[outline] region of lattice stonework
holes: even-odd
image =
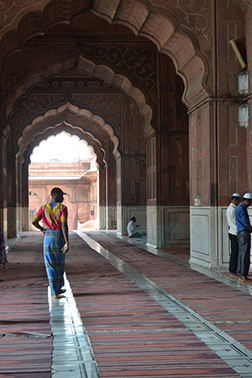
[[[114,70],[115,72],[130,78],[132,84],[135,84],[144,91],[147,98],[149,98],[149,103],[156,106],[157,96],[156,73],[156,55],[155,48],[151,47],[140,47],[136,48],[134,44],[120,48],[119,46],[107,47],[100,47],[96,44],[84,45],[80,45],[77,49],[75,43],[54,43],[50,44],[48,41],[44,43],[28,44],[22,51],[22,59],[19,52],[10,57],[6,65],[6,69],[0,77],[0,83],[2,90],[0,93],[0,104],[5,103],[13,88],[21,85],[32,70],[35,77],[41,79],[41,74],[37,74],[44,71],[47,66],[46,75],[53,74],[64,75],[63,67],[74,68],[77,64],[71,62],[77,62],[80,53],[88,59],[96,59],[99,63],[99,67],[106,66],[106,73],[103,69],[104,80],[109,71],[107,66]],[[80,83],[72,83],[68,76],[60,86],[64,85],[66,89],[70,85],[82,87]],[[87,62],[84,66],[78,67],[81,73],[86,77],[89,66]],[[53,85],[55,89],[59,84],[56,79]],[[101,85],[93,82],[93,85]],[[108,77],[107,87],[110,80]],[[101,76],[101,67],[99,73]],[[117,119],[116,123],[119,123]]]

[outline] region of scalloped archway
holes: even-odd
[[[99,191],[99,213],[98,222],[101,229],[106,228],[107,224],[103,222],[108,218],[107,213],[107,201],[104,189],[109,187],[108,178],[108,173],[111,177],[111,171],[115,176],[115,159],[119,157],[118,146],[118,139],[114,134],[112,128],[108,125],[99,117],[86,110],[77,107],[67,102],[65,105],[49,111],[43,116],[36,117],[32,123],[24,128],[22,135],[18,141],[19,150],[17,154],[18,162],[19,166],[22,171],[24,188],[28,188],[28,177],[26,173],[27,168],[30,162],[30,156],[34,147],[38,145],[41,141],[46,139],[53,134],[57,134],[64,131],[72,135],[78,136],[81,140],[85,140],[93,150],[97,157],[97,161],[99,168],[98,193]],[[23,225],[24,229],[28,229],[28,197],[23,201]],[[110,222],[116,222],[111,216]],[[99,140],[95,137],[99,132]],[[112,195],[115,201],[115,192]]]
[[[209,73],[209,68],[207,60],[204,54],[200,51],[198,42],[191,31],[180,26],[176,18],[165,8],[150,4],[148,0],[121,0],[116,2],[112,2],[108,0],[94,1],[90,0],[79,2],[78,7],[73,0],[62,1],[56,0],[47,0],[38,5],[25,8],[16,16],[11,24],[2,29],[2,39],[0,45],[0,56],[6,57],[21,47],[23,42],[36,35],[43,35],[51,26],[61,23],[70,23],[71,19],[75,16],[86,11],[90,8],[96,15],[105,19],[112,24],[121,24],[126,26],[133,31],[136,35],[143,36],[155,43],[159,51],[169,56],[172,60],[176,68],[176,72],[182,77],[185,86],[185,90],[183,98],[188,107],[194,103],[207,97],[210,92],[207,82],[207,78]],[[0,64],[3,66],[3,60]]]
[[[152,116],[153,112],[149,105],[146,102],[144,94],[137,88],[133,86],[129,79],[122,75],[115,74],[113,70],[106,66],[102,65],[97,65],[79,55],[79,56],[73,59],[73,58],[63,64],[53,64],[46,68],[44,72],[33,73],[22,86],[16,89],[6,110],[6,120],[13,110],[15,104],[22,95],[26,94],[31,87],[42,83],[51,76],[60,76],[64,74],[64,72],[68,71],[76,66],[81,71],[93,78],[98,78],[103,80],[110,85],[118,88],[124,92],[127,96],[136,102],[138,109],[144,120],[144,132],[147,137],[154,133],[154,130],[151,125]],[[111,136],[113,132],[109,129]],[[72,107],[69,103],[68,106]],[[101,122],[99,119],[97,122]]]
[[[65,105],[58,108],[49,110],[42,116],[36,117],[31,124],[26,126],[23,131],[21,136],[18,141],[19,152],[18,153],[21,163],[25,160],[24,156],[27,150],[31,153],[31,149],[38,145],[41,140],[52,134],[52,130],[56,131],[61,130],[69,131],[72,134],[76,134],[82,139],[86,140],[90,146],[92,146],[97,156],[97,161],[100,165],[104,165],[104,163],[111,160],[111,154],[113,154],[115,159],[119,157],[118,146],[118,139],[114,134],[113,129],[102,120],[101,117],[94,115],[87,110],[79,108],[67,102]],[[97,139],[95,135],[96,129],[100,130],[100,136],[104,135],[105,137]],[[84,124],[86,128],[82,128]]]
[[[19,151],[17,155],[20,157],[20,163],[25,162],[29,164],[30,162],[30,157],[34,148],[38,146],[40,142],[46,140],[53,135],[56,135],[64,131],[67,135],[76,136],[81,140],[85,141],[89,147],[91,147],[94,152],[96,156],[97,163],[101,166],[105,164],[104,156],[105,158],[105,152],[98,141],[89,133],[85,132],[78,127],[74,126],[63,121],[63,122],[47,129],[42,132],[37,134],[34,139],[31,140],[24,151]]]

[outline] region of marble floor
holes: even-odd
[[[252,378],[252,284],[242,284],[235,278],[230,278],[226,272],[212,271],[188,264],[189,252],[185,250],[152,250],[147,247],[144,237],[134,240],[119,236],[112,232],[91,232],[70,233],[71,248],[66,260],[65,292],[58,300],[51,300],[43,265],[41,235],[37,233],[23,233],[11,247],[9,253],[10,269],[1,273],[0,352],[0,377],[17,378],[59,378],[138,377],[143,378],[174,377],[237,377]]]

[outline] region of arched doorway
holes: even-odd
[[[95,129],[100,129],[99,121],[99,117],[91,122],[87,115],[92,116],[87,113],[82,115],[70,112],[66,103],[65,112],[58,117],[50,116],[46,113],[44,119],[38,118],[33,124],[32,131],[29,126],[24,131],[22,136],[19,140],[19,145],[18,160],[20,163],[19,168],[22,172],[22,187],[20,190],[25,197],[22,202],[22,207],[20,211],[23,215],[23,229],[29,229],[28,222],[28,195],[26,191],[28,188],[28,178],[26,175],[27,168],[30,162],[30,156],[33,149],[36,146],[43,140],[52,135],[55,135],[61,132],[65,132],[71,135],[76,135],[81,139],[86,141],[88,145],[92,148],[97,158],[98,173],[98,177],[99,219],[98,217],[99,229],[107,229],[110,225],[106,224],[107,214],[110,210],[106,193],[110,193],[109,199],[113,197],[114,201],[110,206],[116,208],[115,197],[114,186],[107,182],[108,171],[113,183],[115,180],[115,166],[113,154],[114,146],[109,136],[106,131],[100,131],[101,135],[102,143],[94,137]],[[69,199],[72,202],[77,203],[76,191],[73,191]],[[110,217],[111,224],[117,220]],[[103,189],[104,187],[108,189],[105,192]],[[66,120],[62,121],[62,116]],[[73,127],[72,120],[75,125]],[[83,129],[83,121],[85,125]],[[48,121],[50,125],[48,128]]]
[[[143,232],[147,231],[146,217],[149,209],[149,232],[147,232],[150,244],[156,245],[158,239],[159,246],[164,245],[171,245],[188,246],[189,241],[188,176],[188,125],[185,108],[180,101],[183,91],[183,86],[180,79],[176,78],[174,66],[168,57],[163,56],[159,63],[165,67],[161,79],[165,86],[159,89],[167,95],[164,99],[166,110],[162,111],[162,130],[157,134],[150,125],[149,108],[142,100],[143,96],[137,88],[132,88],[132,99],[128,99],[120,111],[119,108],[122,96],[129,98],[117,91],[109,94],[113,103],[123,115],[124,129],[119,129],[120,118],[114,109],[111,113],[116,115],[112,120],[113,127],[109,126],[98,116],[92,114],[90,110],[97,111],[97,107],[91,107],[95,98],[94,93],[88,96],[83,94],[83,84],[81,94],[70,94],[66,88],[67,95],[62,95],[62,84],[66,79],[63,75],[61,79],[52,77],[42,85],[40,81],[36,86],[33,80],[32,90],[19,98],[16,102],[16,110],[11,113],[11,118],[23,122],[22,114],[33,104],[31,116],[36,115],[31,124],[20,129],[18,143],[21,153],[27,148],[27,144],[34,140],[37,136],[54,129],[57,124],[61,122],[77,125],[78,132],[91,134],[102,145],[108,137],[113,145],[104,155],[114,154],[111,160],[115,159],[119,179],[124,180],[123,184],[113,181],[113,186],[121,189],[117,191],[117,205],[112,201],[116,199],[108,185],[113,179],[111,175],[115,170],[112,163],[106,164],[106,197],[106,207],[100,213],[105,214],[105,219],[100,222],[103,228],[115,228],[116,224],[118,232],[125,233],[127,221],[133,214],[138,217]],[[162,184],[162,202],[159,194],[158,220],[152,210],[157,208],[151,205],[157,202],[157,197],[150,192],[148,199],[150,206],[146,209],[146,136],[149,144],[159,141],[161,158],[159,165],[155,164],[157,171],[156,177]],[[131,146],[124,146],[125,151],[119,147],[126,135]],[[185,231],[182,238],[177,232],[177,227],[182,225]],[[153,163],[154,153],[152,146],[147,152],[152,157],[148,161]],[[98,84],[96,78],[85,78],[86,82]],[[166,188],[167,181],[166,177],[172,173],[174,179],[169,181],[168,188]],[[48,110],[48,103],[56,104],[58,108]],[[52,101],[48,95],[48,88],[53,88]],[[112,71],[103,66],[103,76]],[[68,86],[72,79],[70,70],[67,74]],[[183,159],[172,157],[182,153],[186,153]],[[115,79],[115,83],[131,83],[128,81]],[[169,144],[169,154],[163,159],[163,151],[168,151]],[[149,179],[155,185],[154,178],[150,172]],[[77,82],[81,84],[84,80],[79,76]],[[97,105],[103,102],[98,95]],[[105,118],[109,119],[107,113],[100,113]],[[57,88],[60,88],[60,94],[57,94]],[[76,105],[89,107],[84,109]],[[180,179],[175,178],[179,173]],[[158,235],[157,229],[161,230]],[[103,138],[101,132],[105,133]]]
[[[91,148],[89,148],[86,142],[74,136],[62,132],[49,138],[40,143],[38,147],[34,148],[29,166],[29,210],[30,230],[35,230],[31,223],[31,221],[39,207],[50,201],[50,192],[53,187],[60,187],[65,194],[64,199],[64,203],[68,209],[68,224],[69,230],[94,229],[98,229],[97,182],[98,177],[97,172],[96,156]]]
[[[96,140],[104,140],[100,133],[105,130],[113,144],[113,155],[114,163],[105,163],[106,188],[105,195],[103,185],[103,194],[106,204],[100,213],[104,214],[101,228],[112,228],[116,223],[118,232],[125,233],[127,221],[133,213],[140,219],[142,228],[147,232],[149,244],[156,246],[175,244],[180,244],[180,237],[173,237],[176,233],[170,231],[176,229],[170,227],[171,221],[174,225],[174,216],[177,224],[183,219],[182,223],[189,224],[188,193],[182,206],[176,214],[170,209],[167,214],[167,206],[175,206],[171,200],[171,195],[165,202],[161,197],[165,198],[165,186],[160,194],[148,191],[148,204],[146,196],[146,186],[153,188],[157,186],[155,179],[166,185],[166,181],[161,178],[170,173],[165,162],[157,163],[153,147],[158,141],[162,150],[166,148],[164,135],[167,134],[167,124],[164,123],[161,136],[158,114],[153,113],[150,106],[146,104],[145,95],[154,109],[155,98],[160,92],[159,83],[155,83],[152,70],[144,74],[137,73],[135,66],[131,78],[137,85],[134,87],[128,78],[114,72],[110,67],[103,64],[98,65],[85,58],[85,53],[81,48],[82,54],[76,50],[72,58],[65,60],[65,54],[60,61],[50,62],[46,68],[41,71],[41,61],[37,67],[33,67],[33,74],[28,76],[17,88],[7,109],[6,115],[10,119],[10,123],[18,125],[15,132],[20,150],[26,148],[28,143],[62,120],[72,124],[78,124],[76,120],[68,119],[70,113],[75,114],[75,118],[83,115],[88,118],[91,110],[93,118],[100,117],[98,134],[94,134],[92,125],[88,130]],[[157,55],[156,46],[142,39],[143,49],[135,48],[136,57],[134,65],[142,59],[141,69],[147,69],[151,61],[156,68],[165,63],[156,61]],[[22,52],[23,58],[32,50],[35,55],[50,45],[50,35],[48,40],[41,41],[37,40],[28,41]],[[104,98],[101,94],[109,87],[110,91],[106,93],[106,106],[110,95],[114,109],[107,107],[104,111]],[[123,103],[123,110],[118,114],[122,97],[127,98],[127,104]],[[146,151],[150,156],[148,169],[146,178]],[[92,90],[98,86],[102,88],[100,97]],[[91,89],[87,97],[82,90],[87,86]],[[166,103],[175,104],[178,99],[170,100],[166,98]],[[189,244],[189,236],[187,231],[187,238],[182,239],[184,244]],[[169,70],[165,72],[164,81],[168,81]],[[102,120],[112,120],[110,127]],[[106,55],[114,48],[106,47]],[[117,190],[117,202],[114,198],[115,186]],[[116,69],[116,64],[107,62],[110,66]],[[117,172],[117,182],[111,177]],[[124,60],[128,53],[127,48],[124,52]],[[156,124],[155,130],[151,124],[151,120]],[[139,80],[142,92],[137,88]],[[65,119],[66,102],[68,114]],[[176,119],[176,114],[172,122],[174,127]],[[27,124],[27,119],[32,119],[32,123]],[[132,68],[128,66],[127,76]],[[147,96],[147,89],[153,90]],[[86,124],[79,127],[86,130]],[[153,169],[158,170],[153,177]],[[180,89],[179,98],[183,95]],[[129,141],[124,145],[126,137]],[[173,143],[178,146],[178,140]],[[51,120],[55,116],[59,119]],[[14,56],[10,59],[15,62]],[[174,117],[168,115],[167,119]],[[124,129],[120,128],[122,122]],[[145,185],[148,180],[150,185]],[[174,92],[174,86],[170,93]],[[39,121],[43,118],[43,124]],[[117,53],[120,48],[116,47]],[[175,69],[172,75],[175,76]]]
[[[102,1],[98,3],[92,2],[92,12],[111,23],[110,31],[120,30],[129,44],[129,39],[138,45],[153,42],[151,46],[156,53],[152,58],[148,56],[148,67],[153,60],[156,64],[156,73],[160,74],[160,68],[159,51],[172,59],[176,72],[183,78],[184,84],[183,100],[193,114],[196,105],[205,100],[210,92],[209,87],[209,61],[207,55],[198,48],[198,41],[190,30],[178,23],[179,18],[174,17],[174,12],[161,11],[157,6],[152,6],[147,2],[130,2],[120,1],[116,6],[110,2]],[[147,225],[150,237],[149,241],[152,245],[161,246],[164,228],[164,214],[162,206],[162,185],[159,179],[161,170],[163,176],[173,176],[166,167],[161,166],[162,161],[159,149],[165,139],[160,127],[160,106],[159,101],[161,92],[159,87],[161,83],[155,78],[156,89],[148,88],[151,80],[144,80],[136,69],[136,64],[127,68],[117,65],[115,70],[114,58],[119,50],[113,45],[114,51],[108,46],[94,50],[82,35],[84,44],[88,47],[89,57],[91,61],[89,75],[93,68],[95,73],[93,77],[105,79],[107,85],[111,85],[111,75],[117,79],[122,89],[137,102],[137,111],[140,111],[142,100],[147,105],[141,115],[145,120],[150,118],[152,122],[142,123],[147,146],[147,155],[150,154],[146,167],[147,174],[146,179],[147,183],[146,187],[150,194],[147,205]],[[54,10],[55,19],[61,24],[62,18],[62,10],[57,2],[48,2],[42,13],[38,17],[47,21],[49,34],[55,34],[59,39],[59,32],[69,35],[69,31],[76,33],[83,19],[82,12],[90,6],[91,2],[81,3],[76,14],[69,6],[69,11],[65,8],[65,18],[70,25],[50,27],[54,22],[50,10]],[[13,113],[11,107],[16,105],[19,99],[19,95],[24,88],[23,83],[33,83],[29,68],[17,88],[14,104],[10,101],[6,108],[9,119]],[[56,75],[67,74],[67,70],[74,68],[71,62],[76,61],[75,55],[69,60],[64,59],[64,63],[57,61]],[[55,65],[48,61],[46,66],[37,71],[37,77],[50,78],[55,74]],[[192,118],[192,127],[202,124],[202,120],[211,115],[212,109],[207,107],[198,118]],[[68,50],[61,50],[62,54],[75,51],[79,54],[79,48],[82,48],[81,57],[87,59],[80,42],[72,47],[68,40]],[[123,160],[117,159],[117,172],[125,171],[125,167],[130,166],[127,154],[123,156]],[[211,181],[211,167],[204,155],[204,169],[205,175],[200,177]],[[86,29],[93,32],[90,26],[96,18],[89,12],[85,13]],[[42,37],[33,40],[33,45],[27,51],[34,51],[35,45],[40,41],[44,40],[49,47],[47,39]],[[25,28],[25,23],[20,23],[19,28],[23,27],[19,41],[31,31]],[[183,149],[183,137],[182,142],[176,141],[177,152]],[[118,176],[115,187],[120,188],[122,176]],[[119,231],[123,230],[123,216],[119,215],[122,225],[119,221]],[[204,193],[202,201],[208,202],[209,193]],[[201,27],[201,34],[205,39],[206,29]],[[176,215],[172,221],[176,225],[180,217]],[[200,166],[201,157],[198,151],[197,162]],[[120,142],[124,139],[119,138],[113,125],[114,133]],[[150,117],[145,115],[151,109],[153,113]],[[15,62],[14,54],[8,63]],[[128,92],[128,81],[133,84]],[[70,20],[72,16],[76,16],[72,25]],[[98,38],[94,38],[93,43],[97,45]],[[123,213],[124,206],[131,207],[123,203],[121,208]],[[130,29],[137,37],[126,31]],[[66,87],[72,84],[65,80]],[[169,211],[166,219],[171,220]],[[38,24],[36,31],[38,31],[42,24]],[[61,52],[54,50],[54,56]],[[128,48],[128,52],[137,51]],[[140,87],[142,96],[138,96]],[[30,17],[31,25],[35,25]],[[183,180],[188,183],[188,177]],[[102,26],[106,30],[105,22]],[[103,40],[103,47],[107,44]],[[116,25],[125,25],[125,28]],[[8,98],[12,97],[9,91]],[[23,54],[25,51],[25,46],[23,46]],[[136,176],[131,179],[133,183]],[[193,192],[195,187],[191,186]],[[138,184],[141,185],[141,178]],[[183,11],[182,6],[179,11]],[[133,68],[133,73],[129,71]],[[119,142],[119,152],[121,146]],[[133,61],[139,63],[139,60]],[[9,67],[13,67],[10,63]],[[64,103],[65,99],[59,107]],[[189,205],[185,204],[181,207]]]

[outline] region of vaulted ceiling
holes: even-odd
[[[118,43],[132,41],[136,44],[145,43],[153,44],[156,51],[167,55],[172,61],[179,76],[183,79],[185,89],[183,100],[189,107],[211,94],[212,86],[211,65],[213,40],[211,30],[211,19],[212,15],[211,0],[200,0],[188,2],[180,0],[51,0],[8,0],[0,3],[0,67],[2,71],[0,76],[2,116],[2,130],[15,110],[15,104],[35,86],[44,85],[50,77],[67,75],[72,69],[77,68],[84,75],[102,80],[108,85],[116,88],[135,101],[144,121],[146,136],[153,132],[151,121],[153,115],[151,100],[152,88],[148,88],[149,98],[144,91],[144,86],[137,86],[134,81],[134,74],[140,76],[136,72],[124,73],[114,69],[112,62],[113,49],[104,49],[107,61],[100,58],[92,54],[94,50],[88,47],[90,58],[83,54],[83,45],[87,49],[88,44],[109,44],[112,35],[116,43],[119,34]],[[41,137],[41,129],[51,129],[41,125],[41,121],[47,120],[54,115],[54,120],[59,126],[63,121],[60,117],[63,108],[67,115],[80,113],[78,106],[73,110],[73,105],[66,101],[56,106],[50,113],[44,111],[43,115],[38,114],[32,123],[28,122],[18,138],[19,148],[23,151],[30,148],[29,143],[36,143]],[[106,132],[113,144],[113,154],[117,157],[118,140],[112,128],[101,119],[96,118],[95,123]],[[55,43],[55,55],[52,50],[52,61],[44,61],[43,49],[47,45]],[[251,0],[230,0],[228,5],[237,4],[245,11],[251,6]],[[153,57],[141,57],[140,69],[145,72]],[[69,49],[58,51],[57,41],[63,41]],[[82,115],[88,125],[95,113],[90,115],[86,114]],[[35,55],[36,48],[43,41],[43,48]],[[90,141],[97,139],[92,135]],[[57,57],[61,54],[61,62]],[[137,67],[135,60],[133,67]]]

